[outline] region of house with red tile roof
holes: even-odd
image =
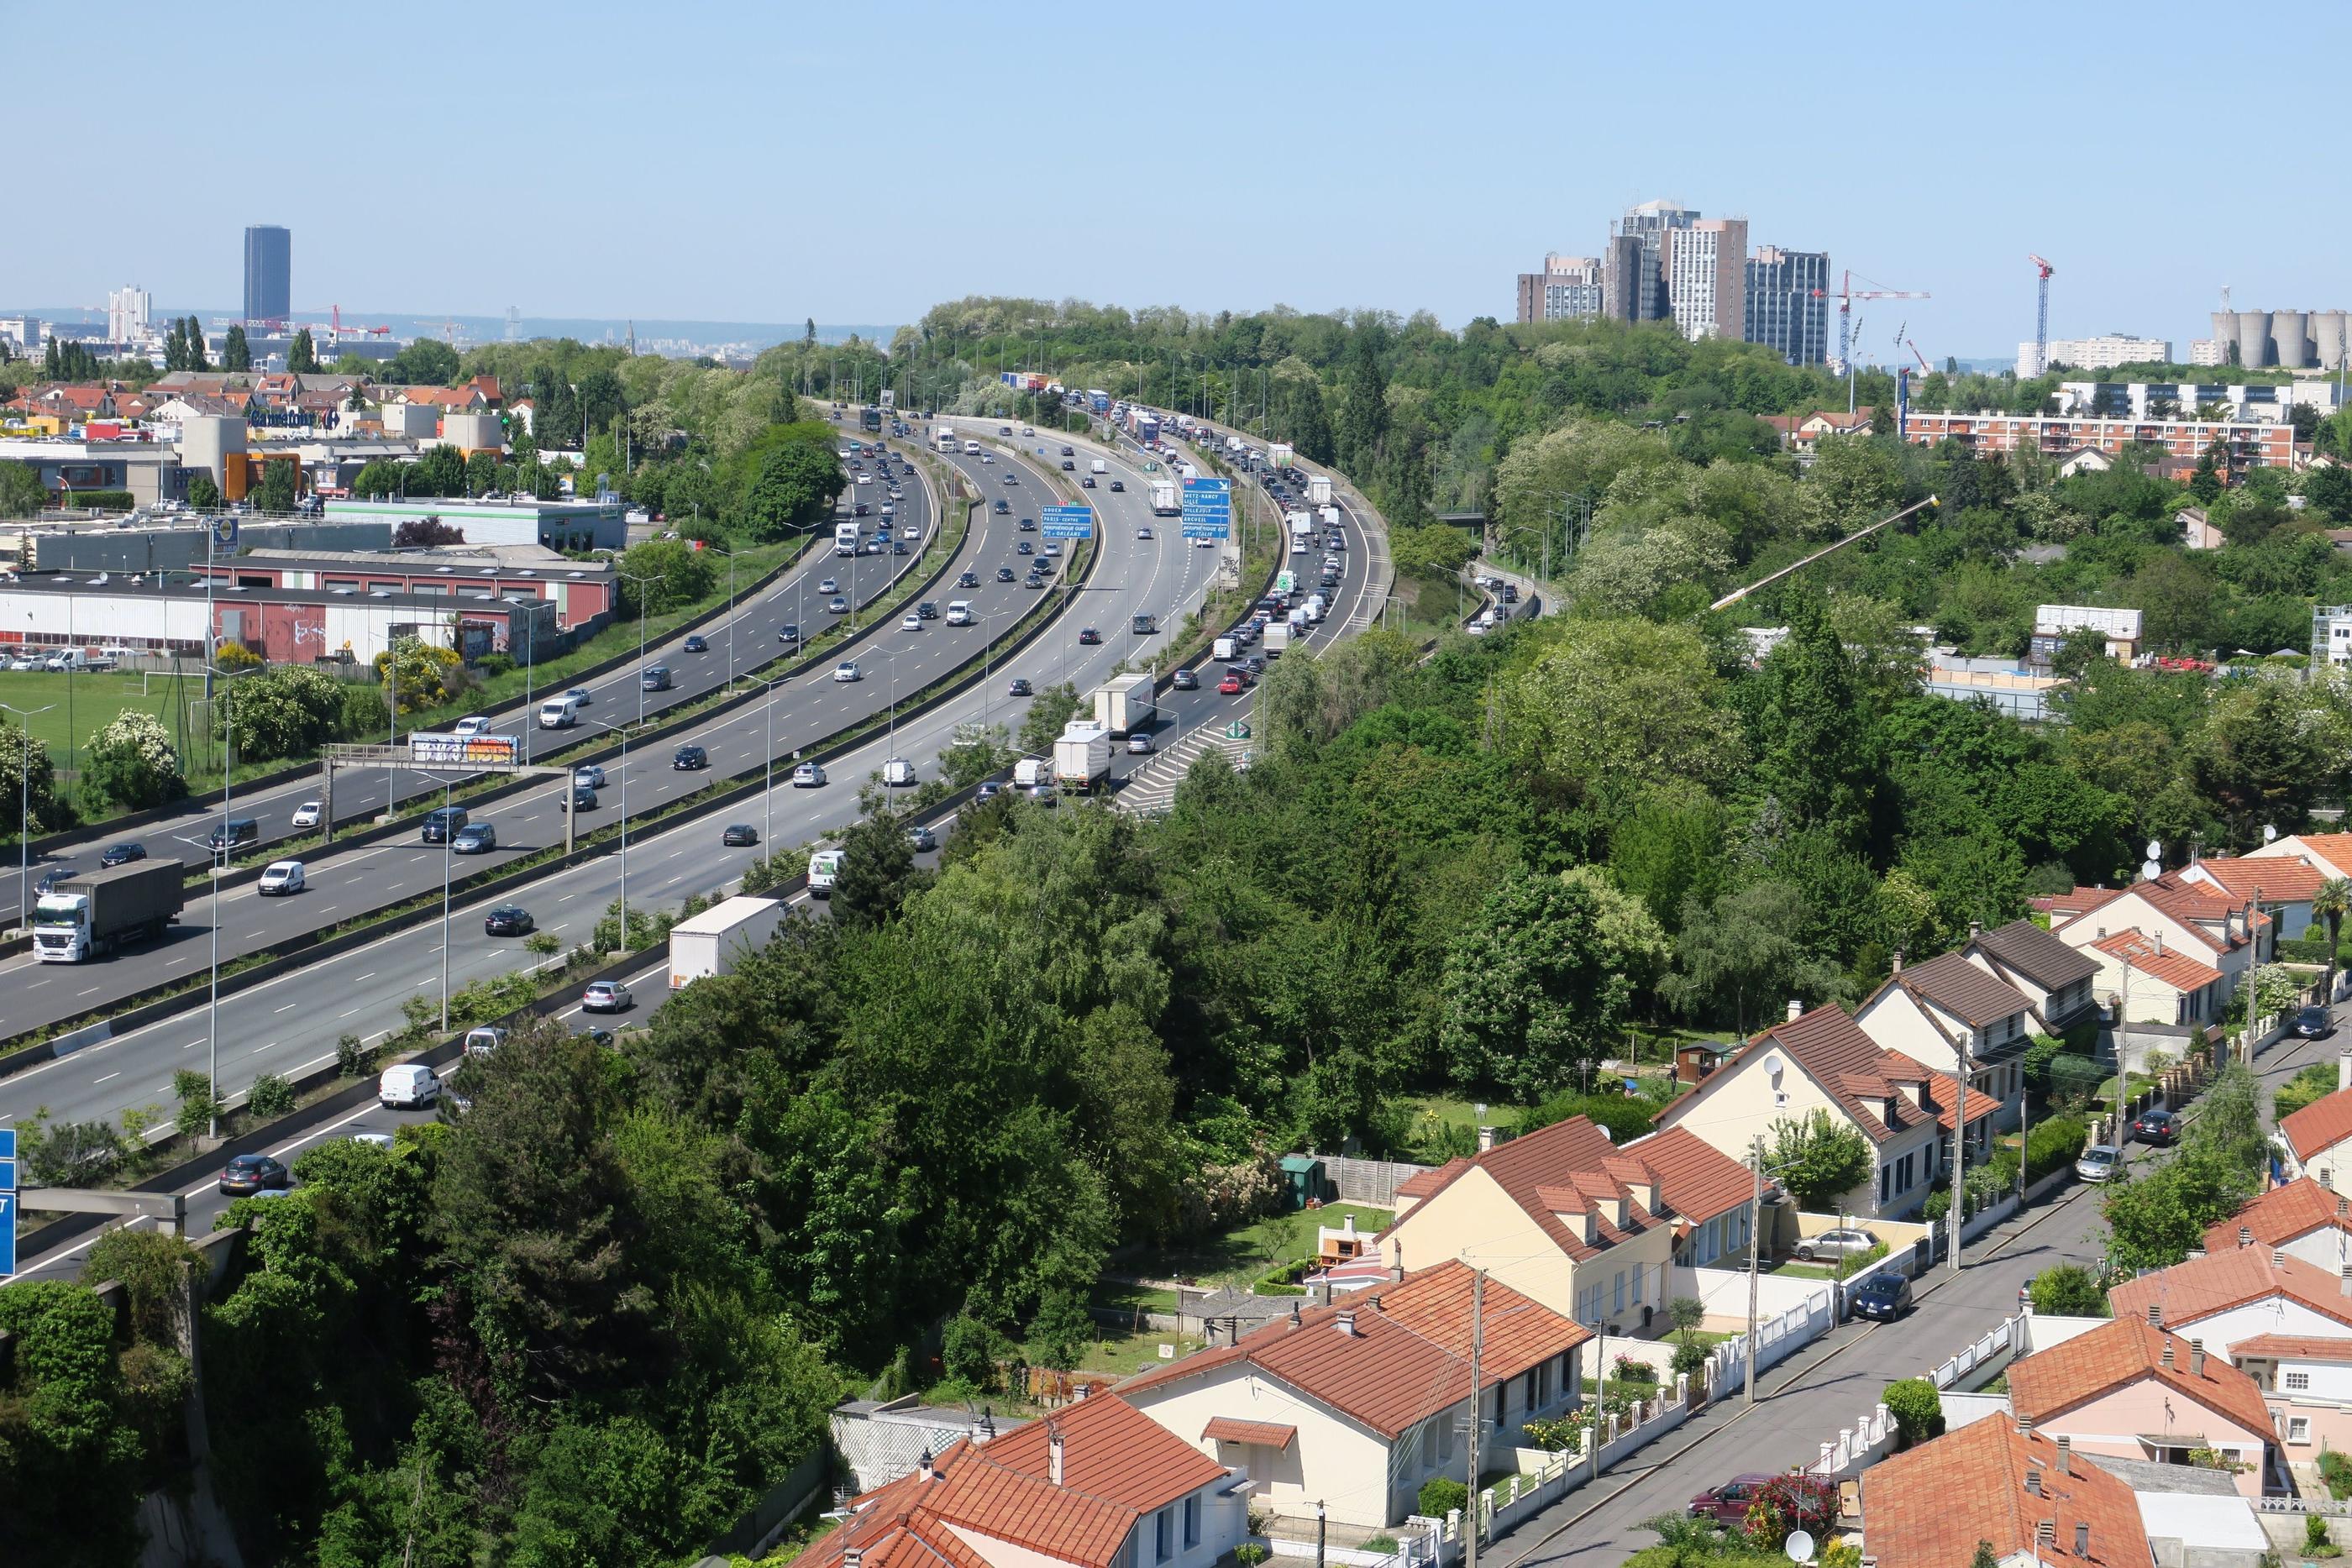
[[[2281,837],[2247,852],[2246,860],[2300,859],[2316,869],[2327,879],[2352,877],[2352,832],[2295,834]]]
[[[2337,1053],[2337,1090],[2279,1120],[2279,1141],[2285,1144],[2290,1153],[2285,1170],[2290,1178],[2311,1177],[2325,1188],[2352,1192],[2352,1050]]]
[[[2251,899],[2210,883],[2185,880],[2176,870],[2155,881],[2140,881],[2120,890],[2075,889],[2080,912],[2063,915],[2053,908],[2053,933],[2069,945],[2083,950],[2116,933],[2137,930],[2150,943],[2189,955],[2223,976],[2222,1000],[2226,1002],[2242,976],[2269,957],[2276,930]]]
[[[1745,1251],[1753,1183],[1745,1166],[1685,1129],[1668,1128],[1619,1146],[1589,1119],[1580,1116],[1529,1133],[1413,1178],[1399,1188],[1397,1219],[1380,1236],[1381,1259],[1392,1269],[1412,1269],[1453,1257],[1484,1268],[1521,1293],[1588,1326],[1634,1329],[1665,1308],[1668,1268]]]
[[[1046,1561],[1088,1568],[1210,1568],[1248,1537],[1248,1478],[1204,1455],[1114,1395],[1097,1395],[986,1442],[960,1437],[909,1474],[854,1500],[846,1519],[794,1559],[806,1568],[1038,1568]]]
[[[2168,947],[2161,929],[2149,936],[2134,927],[2096,938],[2079,950],[2099,965],[2097,988],[2112,1007],[2120,1002],[2126,1022],[2198,1028],[2221,1020],[2228,982],[2221,971],[2197,955],[2175,946]]]
[[[2192,1449],[2218,1450],[2243,1468],[2235,1472],[2241,1495],[2260,1499],[2266,1484],[2284,1482],[2277,1469],[2270,1410],[2256,1382],[2197,1336],[2166,1332],[2140,1318],[2120,1317],[2012,1363],[2006,1372],[2011,1414],[2041,1435],[2071,1437],[2074,1451],[2187,1466]]]
[[[1951,1568],[1970,1562],[1979,1542],[1988,1542],[1998,1568],[2149,1568],[2153,1554],[2134,1492],[2126,1484],[2053,1439],[2008,1420],[1984,1418],[1864,1469],[1859,1479],[1864,1554],[1880,1568]]]
[[[2121,1283],[2109,1291],[2109,1303],[2116,1317],[2132,1317],[2202,1341],[2209,1349],[2231,1355],[2242,1342],[2265,1333],[2335,1336],[2352,1335],[2352,1279],[2316,1267],[2279,1249],[2235,1248],[2209,1253]]]
[[[2032,1001],[1988,964],[1973,963],[1965,951],[1954,951],[1906,967],[1898,952],[1889,978],[1854,1009],[1854,1023],[1877,1044],[1945,1074],[1958,1070],[1965,1058],[1971,1088],[1999,1103],[1996,1126],[2014,1126],[2022,1107],[2024,1053],[2037,1025]],[[1981,927],[1971,925],[1970,941],[1981,940]]]
[[[2209,1228],[2203,1242],[2209,1253],[2243,1246],[2279,1249],[2328,1272],[2339,1272],[2343,1264],[2352,1260],[2352,1197],[2322,1186],[2315,1178],[2302,1176],[2273,1188],[2248,1201],[2232,1216]]]
[[[2284,1458],[2290,1463],[2315,1463],[2321,1452],[2352,1448],[2352,1332],[2331,1334],[2264,1333],[2242,1341],[2231,1352],[2232,1361],[2263,1393]]]
[[[1805,1011],[1791,1002],[1792,1016],[1754,1036],[1748,1045],[1660,1113],[1658,1137],[1671,1132],[1702,1138],[1727,1159],[1745,1155],[1759,1136],[1770,1146],[1780,1124],[1801,1124],[1818,1113],[1863,1134],[1874,1150],[1874,1175],[1838,1202],[1841,1212],[1862,1218],[1900,1218],[1916,1211],[1950,1157],[1955,1087],[1949,1068],[1939,1073],[1870,1038],[1853,1018],[1833,1006]],[[1988,1149],[1998,1103],[1972,1090],[1968,1100],[1969,1140],[1975,1150]],[[1738,1244],[1728,1251],[1745,1250],[1744,1216]]]
[[[2275,920],[2278,940],[2297,940],[2310,933],[2314,924],[2313,897],[2330,876],[2305,852],[2267,853],[2257,852],[2253,856],[2200,858],[2171,874],[2185,883],[2206,884],[2251,903]]]
[[[1438,1475],[1465,1480],[1473,1391],[1470,1354],[1475,1319],[1483,1331],[1475,1411],[1486,1451],[1514,1445],[1528,1421],[1566,1414],[1581,1401],[1580,1352],[1592,1334],[1502,1281],[1450,1260],[1359,1291],[1328,1306],[1299,1301],[1294,1312],[1120,1385],[1116,1394],[1183,1441],[1252,1477],[1256,1506],[1311,1519],[1319,1500],[1334,1521],[1374,1529],[1393,1525],[1414,1509],[1422,1484]]]

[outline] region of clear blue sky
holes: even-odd
[[[17,163],[41,194],[15,202],[0,304],[100,303],[108,287],[136,280],[165,304],[235,305],[244,224],[278,221],[294,229],[295,306],[467,313],[836,322],[909,321],[935,300],[976,292],[1210,308],[1428,308],[1449,325],[1512,310],[1512,278],[1551,249],[1594,254],[1613,213],[1653,195],[1750,220],[1751,241],[1831,251],[1833,264],[1936,298],[1867,307],[1864,337],[1885,358],[1900,320],[1931,358],[2008,353],[2033,327],[2032,250],[2054,262],[2052,333],[2200,336],[2222,283],[2242,308],[2352,307],[2341,135],[2299,127],[2332,117],[2336,87],[2288,70],[2345,60],[2352,6],[2287,2],[2242,13],[2184,5],[1738,5],[1185,4],[1069,6],[716,4],[313,7],[233,21],[200,7],[130,7],[100,25],[79,8],[0,0],[0,31],[19,64],[77,63],[15,88],[16,123],[53,138]],[[90,74],[140,60],[135,87],[106,88]],[[176,104],[165,89],[203,80],[219,89]]]

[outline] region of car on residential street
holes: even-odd
[[[2076,1176],[2084,1182],[2096,1183],[2105,1182],[2116,1175],[2121,1167],[2121,1152],[2113,1145],[2098,1145],[2086,1147],[2075,1164]]]
[[[257,890],[261,896],[287,895],[303,891],[306,885],[306,872],[302,862],[289,860],[271,863],[261,874]]]
[[[100,856],[100,866],[113,867],[146,859],[148,854],[142,843],[133,841],[124,841],[109,846]]]
[[[526,936],[535,929],[535,919],[529,912],[518,905],[503,904],[491,908],[485,915],[485,932],[490,936]]]
[[[751,824],[737,823],[728,825],[722,831],[722,847],[741,847],[756,845],[760,841],[759,830]]]
[[[1734,1527],[1743,1526],[1759,1490],[1777,1477],[1760,1472],[1743,1473],[1691,1499],[1687,1515]],[[1814,1494],[1814,1500],[1834,1519],[1839,1503],[1835,1484],[1822,1478],[1806,1476],[1790,1478]]]
[[[1800,1260],[1833,1260],[1860,1256],[1873,1250],[1881,1245],[1880,1239],[1872,1232],[1857,1228],[1837,1228],[1825,1230],[1814,1236],[1801,1239],[1795,1249],[1795,1255]]]
[[[2303,1008],[2298,1013],[2294,1028],[2296,1034],[2302,1038],[2314,1039],[2323,1038],[2333,1032],[2332,1013],[2326,1006],[2314,1005]]]
[[[1848,1295],[1849,1310],[1853,1316],[1890,1322],[1907,1311],[1912,1303],[1912,1290],[1909,1279],[1892,1269],[1883,1269],[1867,1276]]]
[[[585,1012],[612,1012],[625,1010],[633,1006],[633,996],[625,982],[606,979],[593,981],[583,990],[581,1006]]]
[[[289,1189],[292,1184],[292,1177],[287,1166],[269,1155],[254,1153],[236,1155],[230,1160],[218,1179],[218,1191],[223,1195],[236,1197],[255,1196],[265,1191]]]
[[[2132,1124],[2132,1134],[2137,1141],[2155,1146],[2169,1146],[2177,1141],[2179,1131],[2179,1119],[2174,1113],[2165,1110],[2150,1110],[2141,1113]]]

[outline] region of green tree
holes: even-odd
[[[1065,1371],[1075,1369],[1093,1340],[1093,1330],[1084,1296],[1075,1289],[1060,1288],[1046,1292],[1030,1326],[1030,1343],[1038,1359],[1049,1367]]]
[[[1738,732],[1717,706],[1721,685],[1699,636],[1684,626],[1662,626],[1640,619],[1570,621],[1555,645],[1504,689],[1504,732],[1520,772],[1560,801],[1589,800],[1612,815],[1643,788],[1681,782],[1704,787],[1725,780],[1742,758]]]
[[[259,510],[268,515],[284,515],[293,511],[298,497],[297,464],[290,461],[272,461],[264,465],[261,481],[255,500]]]
[[[2050,1266],[2034,1276],[2028,1288],[2034,1312],[2044,1314],[2099,1317],[2111,1316],[2106,1296],[2095,1276],[2078,1265],[2060,1263]]]
[[[252,369],[250,348],[247,334],[242,323],[232,323],[227,329],[225,340],[221,369],[226,371],[245,372]]]
[[[1017,740],[1023,755],[1050,758],[1055,740],[1080,708],[1081,699],[1075,684],[1065,682],[1039,689],[1031,700]]]
[[[112,1314],[86,1286],[36,1281],[0,1288],[0,1329],[13,1335],[14,1368],[8,1441],[0,1448],[0,1493],[11,1500],[0,1531],[0,1552],[13,1561],[69,1564],[125,1564],[137,1562],[142,1533],[136,1520],[146,1456],[140,1436],[123,1418],[124,1385],[121,1364],[112,1348]]]
[[[646,614],[664,614],[700,601],[713,591],[720,574],[716,559],[708,552],[695,549],[688,540],[655,538],[635,545],[619,557],[621,606],[624,616],[635,616],[642,603]]]
[[[755,538],[774,541],[811,528],[828,516],[846,486],[846,476],[833,447],[805,440],[793,440],[766,451],[744,496],[741,510],[742,522]]]
[[[28,465],[15,461],[0,460],[0,517],[16,518],[33,517],[49,504],[48,493],[40,481],[37,471]]]
[[[1775,997],[1821,995],[1835,983],[1835,972],[1809,956],[1798,938],[1812,918],[1801,894],[1786,882],[1765,880],[1753,883],[1703,904],[1695,898],[1685,904],[1676,945],[1676,968],[1661,988],[1686,1012],[1714,1016],[1727,995],[1735,1027],[1743,1038]]]
[[[908,894],[920,881],[903,821],[884,811],[864,817],[841,836],[843,856],[829,905],[834,918],[852,928],[877,925],[896,916]]]
[[[85,789],[127,810],[143,810],[180,798],[187,791],[180,758],[164,726],[152,715],[126,709],[89,741],[82,777]]]
[[[1944,1422],[1939,1392],[1934,1383],[1919,1376],[1889,1382],[1880,1398],[1897,1426],[1898,1447],[1906,1449],[1942,1432]]]
[[[1869,837],[1882,767],[1869,710],[1855,688],[1848,658],[1819,601],[1810,594],[1798,594],[1789,605],[1790,634],[1763,666],[1760,716],[1754,729],[1760,743],[1756,779],[1798,826],[1822,826],[1845,843],[1859,846]]]
[[[1579,1069],[1605,1052],[1620,1037],[1633,988],[1622,954],[1602,931],[1603,907],[1590,884],[1520,873],[1505,881],[1448,950],[1443,983],[1443,1042],[1454,1082],[1465,1086],[1498,1085],[1527,1103],[1569,1082]]]
[[[1804,1209],[1825,1213],[1844,1197],[1870,1182],[1876,1160],[1868,1140],[1850,1124],[1832,1120],[1827,1111],[1817,1108],[1801,1121],[1774,1120],[1769,1162],[1778,1178]]]
[[[1371,478],[1389,431],[1386,378],[1381,364],[1377,329],[1360,325],[1354,333],[1341,388],[1339,410],[1333,432],[1337,465],[1360,481]]]
[[[317,356],[311,333],[306,326],[297,329],[289,350],[288,366],[289,372],[299,375],[317,374],[321,368]]]
[[[190,477],[186,487],[185,499],[190,507],[200,511],[210,511],[220,507],[223,503],[222,494],[210,474],[200,471]]]
[[[2221,470],[2220,444],[2218,440],[2209,444],[2200,455],[2189,485],[2191,495],[2200,506],[2210,507],[2221,497],[2224,486]]]
[[[30,831],[36,834],[55,831],[67,825],[71,814],[56,797],[53,766],[46,743],[32,738],[23,727],[0,717],[0,816],[5,816],[5,800],[12,796],[17,800],[20,818],[28,819]]]
[[[351,486],[353,496],[366,497],[392,497],[404,495],[403,477],[403,465],[382,459],[370,459],[354,476]]]

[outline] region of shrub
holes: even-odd
[[[2332,1547],[2326,1516],[2315,1513],[2306,1515],[2304,1549],[2307,1552],[2315,1552],[2323,1548]]]
[[[941,1366],[948,1378],[961,1380],[975,1389],[985,1392],[993,1385],[1000,1338],[988,1325],[967,1313],[960,1313],[947,1323],[942,1338]]]
[[[1679,1375],[1695,1376],[1706,1363],[1712,1353],[1710,1347],[1696,1343],[1685,1343],[1676,1346],[1673,1355],[1673,1371]]]
[[[126,710],[101,729],[90,743],[83,775],[85,787],[125,810],[135,810],[160,805],[186,794],[182,762],[166,729],[152,715]]]
[[[1941,1433],[1944,1424],[1939,1391],[1926,1378],[1906,1378],[1889,1383],[1881,1397],[1897,1426],[1898,1448],[1905,1449]]]
[[[380,1053],[377,1049],[366,1045],[357,1033],[346,1032],[339,1037],[335,1046],[338,1075],[348,1078],[363,1078],[374,1072]]]
[[[1618,1379],[1655,1385],[1658,1379],[1657,1368],[1649,1363],[1621,1355],[1613,1362],[1612,1375]]]
[[[477,667],[485,678],[501,675],[510,673],[516,666],[515,659],[507,653],[494,653],[484,656],[477,662]]]
[[[2087,1125],[2081,1117],[2069,1115],[2049,1119],[2030,1128],[2025,1142],[2025,1176],[2030,1184],[2059,1169],[2070,1166],[2080,1155],[2087,1137]]]
[[[1464,1482],[1442,1476],[1433,1478],[1423,1484],[1418,1494],[1417,1511],[1422,1517],[1441,1519],[1456,1511],[1466,1511],[1469,1501],[1469,1490]]]
[[[1540,1419],[1523,1425],[1522,1432],[1529,1446],[1549,1451],[1557,1452],[1580,1447],[1581,1424],[1572,1416],[1550,1419]]]
[[[2342,1451],[2330,1449],[2322,1453],[2318,1461],[2318,1470],[2333,1499],[2342,1500],[2352,1497],[2352,1461]]]
[[[296,1096],[292,1086],[281,1075],[263,1073],[257,1076],[248,1092],[247,1109],[257,1118],[275,1119],[290,1113],[295,1107]]]
[[[2035,1312],[2061,1315],[2104,1317],[2110,1315],[2110,1307],[2096,1278],[2088,1270],[2075,1264],[2051,1265],[2034,1277],[2029,1287],[2029,1294]]]
[[[1384,1532],[1370,1538],[1360,1543],[1359,1550],[1382,1555],[1393,1555],[1398,1551],[1398,1542],[1394,1537]],[[2319,1522],[2315,1515],[2315,1522]]]

